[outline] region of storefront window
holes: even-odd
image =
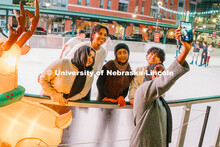
[[[140,28],[138,27],[133,27],[132,35],[133,34],[139,34],[140,30]]]

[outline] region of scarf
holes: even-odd
[[[90,66],[86,67],[87,60],[90,52],[92,49],[95,53],[95,50],[88,46],[82,46],[74,53],[74,57],[71,60],[72,64],[78,68],[78,72],[83,71],[89,71],[93,70],[94,60],[93,61],[93,62]],[[63,95],[65,99],[72,97],[77,94],[81,92],[84,87],[86,80],[86,75],[77,75],[74,81],[71,89],[69,94],[65,94]]]
[[[116,58],[114,61],[115,66],[121,71],[126,71],[126,70],[128,66],[128,62],[124,63],[119,62]]]
[[[165,100],[161,95],[160,97],[160,101],[161,99],[162,103],[166,110],[167,114],[167,147],[168,147],[168,146],[172,139],[172,114],[170,108]]]

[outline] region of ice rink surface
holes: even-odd
[[[85,144],[73,145],[79,147],[93,147],[97,146],[122,147],[127,147],[129,144],[129,140],[133,127],[132,110],[127,110],[123,109],[119,110],[110,110],[91,108],[73,108],[74,112],[72,124],[64,132],[62,144],[70,144],[90,142],[90,144]],[[212,55],[209,66],[207,68],[190,65],[190,71],[178,80],[175,84],[166,94],[165,100],[170,100],[208,96],[220,95],[220,55]],[[58,59],[61,52],[61,50],[55,49],[49,49],[33,48],[27,55],[21,56],[19,67],[19,84],[26,88],[26,93],[40,94],[41,88],[39,83],[37,83],[37,78],[39,74],[45,70],[47,66],[57,59]],[[211,105],[211,111],[203,146],[206,147],[211,147],[214,143],[214,139],[217,132],[220,121],[220,102],[214,102],[206,104],[194,105],[190,118],[190,120],[204,113],[207,105]],[[186,138],[184,146],[187,147],[193,147],[198,146],[204,115],[189,124]],[[146,65],[146,53],[135,52],[131,52],[129,62],[133,70],[134,70],[138,67]],[[178,128],[181,120],[183,107],[178,107],[176,108],[172,108],[173,122],[173,129]],[[175,49],[172,54],[166,54],[166,59],[164,63],[166,69],[175,59]],[[97,95],[96,83],[97,77],[95,77],[92,88],[92,100],[95,100]],[[173,139],[171,147],[175,147],[179,130],[178,129],[173,132]],[[110,50],[106,59],[110,60],[114,59],[114,53]],[[188,55],[187,59],[188,63],[191,61],[191,55]],[[102,141],[110,140],[103,143],[97,143],[97,141]],[[119,141],[112,142],[111,140],[117,140]],[[199,58],[199,64],[200,62],[200,56]],[[203,111],[196,111],[201,110]]]

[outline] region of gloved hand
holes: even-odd
[[[115,99],[105,97],[102,101],[107,101],[115,103],[119,102]]]
[[[123,96],[119,96],[117,99],[119,107],[120,105],[121,107],[126,106],[126,104],[125,100]]]
[[[59,105],[63,106],[67,105],[67,100],[63,97],[63,93],[59,93],[55,94],[51,96],[51,100],[55,101],[53,102],[58,102],[59,104]]]

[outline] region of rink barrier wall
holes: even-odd
[[[184,107],[182,115],[181,123],[181,127],[179,129],[178,137],[176,146],[181,147],[185,146],[184,145],[187,129],[191,111],[192,105],[197,104],[207,103],[212,102],[220,101],[220,95],[215,95],[217,96],[198,97],[194,98],[189,98],[177,100],[171,100],[167,101],[170,107],[177,107],[182,106]],[[126,102],[126,106],[122,107],[120,107],[116,104],[118,103],[103,102],[99,101],[91,101],[78,100],[74,101],[69,101],[67,106],[96,108],[102,108],[121,109],[132,109],[132,107],[129,102]],[[52,101],[51,101],[50,97],[43,96],[32,94],[30,94],[26,93],[24,97],[24,99],[26,99],[35,102],[50,104],[54,104],[56,105],[59,104]],[[220,121],[219,119],[219,124],[218,128],[219,128],[216,135],[215,140],[213,144],[214,147],[218,147],[220,144]]]
[[[48,36],[38,35],[34,35],[25,43],[33,48],[52,49],[62,49],[62,46],[72,37],[62,37],[58,35],[56,36]],[[148,49],[154,46],[165,50],[166,53],[175,53],[176,51],[177,46],[172,44],[164,44],[152,42],[147,42],[149,43],[143,42],[128,41],[116,40],[112,40],[112,42],[113,46],[108,48],[109,51],[113,51],[115,46],[119,43],[123,43],[127,44],[131,52],[144,52],[146,53]],[[220,55],[220,49],[218,48],[214,48],[214,52],[213,55]],[[86,41],[89,41],[89,38],[85,38]],[[1,33],[0,36],[1,37],[2,37]]]

